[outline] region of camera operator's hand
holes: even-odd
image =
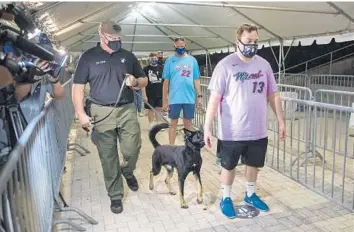
[[[4,88],[5,87],[10,84],[14,83],[14,80],[12,75],[6,67],[2,66],[0,66],[0,89]]]
[[[50,64],[46,61],[40,61],[38,58],[35,62],[35,63],[42,71],[46,72],[50,71],[51,67],[50,69]],[[53,77],[52,75],[48,75],[47,80],[48,78],[48,81],[54,84],[59,82],[59,77]]]
[[[47,72],[50,70],[50,66],[48,62],[46,61],[40,60],[39,58],[35,60],[34,63],[35,65],[39,67],[42,71]]]

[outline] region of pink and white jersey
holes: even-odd
[[[277,91],[277,87],[274,75],[270,65],[266,60],[259,56],[255,56],[253,60],[249,62],[243,62],[235,52],[221,60],[217,65],[213,73],[208,89],[219,93],[222,97],[218,113],[218,138],[222,140],[235,141],[257,140],[267,137],[267,104],[268,106],[267,96]]]

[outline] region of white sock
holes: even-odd
[[[231,191],[231,189],[232,185],[225,185],[223,184],[221,185],[223,194],[223,199],[228,198],[226,197],[230,197]]]
[[[246,182],[247,196],[250,197],[252,196],[255,191],[255,182]]]

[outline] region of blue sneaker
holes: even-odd
[[[230,199],[232,198],[228,197],[222,200],[221,199],[220,206],[221,210],[224,215],[230,219],[232,219],[236,218],[236,215],[232,200]]]
[[[269,211],[269,208],[266,203],[261,200],[254,192],[251,197],[248,197],[246,192],[245,196],[244,201],[247,205],[248,205],[252,206],[261,211],[265,211],[263,212]]]

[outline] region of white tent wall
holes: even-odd
[[[72,52],[81,52],[95,45],[99,39],[97,33],[98,23],[105,20],[112,20],[122,25],[123,40],[123,47],[128,50],[132,50],[137,56],[145,56],[154,51],[173,52],[172,39],[178,36],[184,36],[188,41],[188,49],[194,54],[205,54],[206,50],[210,52],[233,50],[233,43],[235,39],[235,28],[243,22],[259,25],[260,43],[265,46],[279,46],[281,42],[285,46],[296,45],[300,42],[304,45],[311,45],[315,39],[318,45],[328,43],[334,36],[337,42],[354,40],[354,2],[348,2],[230,2],[187,2],[155,1],[154,3],[146,1],[121,1],[119,2],[73,2],[45,3],[37,9],[38,18],[45,13],[49,14],[59,30],[53,32],[55,40]]]

